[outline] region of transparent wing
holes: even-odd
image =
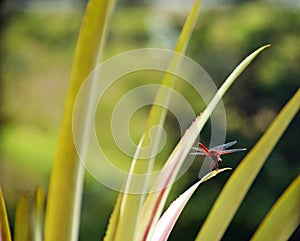
[[[248,150],[245,148],[238,148],[236,149],[224,150],[236,144],[237,142],[238,141],[233,141],[231,142],[216,146],[206,151],[204,148],[200,147],[192,147],[191,149],[197,152],[191,152],[190,155],[210,155],[211,151],[213,151],[217,153],[219,155],[227,154],[232,153]]]
[[[226,149],[236,144],[237,142],[238,141],[234,141],[227,143],[213,147],[209,150],[212,150],[217,151]]]
[[[188,154],[192,155],[209,155],[207,153],[201,152],[192,152]]]
[[[193,147],[190,149],[198,151],[203,151],[202,148],[198,147]]]
[[[225,154],[233,153],[248,150],[245,148],[239,148],[235,149],[225,150],[219,152],[220,155]]]

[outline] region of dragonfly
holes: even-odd
[[[195,152],[191,152],[190,155],[198,155],[209,156],[213,162],[213,168],[217,170],[218,170],[222,162],[222,160],[220,156],[224,154],[228,154],[238,152],[247,150],[245,149],[247,148],[228,149],[229,148],[237,143],[237,141],[233,141],[228,143],[227,143],[213,147],[209,149],[203,144],[199,142],[198,145],[200,147],[192,147],[192,150],[195,150]]]

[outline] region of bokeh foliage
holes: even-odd
[[[69,73],[82,13],[78,12],[51,13],[47,12],[22,12],[6,15],[2,35],[1,102],[0,110],[1,132],[0,181],[3,185],[3,191],[6,198],[11,219],[13,219],[13,208],[16,198],[25,190],[33,190],[36,184],[46,187],[58,131]],[[300,71],[298,67],[300,60],[300,17],[296,10],[275,6],[256,4],[243,4],[224,9],[205,10],[200,14],[200,18],[187,54],[203,66],[218,85],[243,58],[245,53],[249,53],[261,45],[271,43],[272,47],[263,55],[244,73],[225,99],[228,125],[228,140],[237,139],[243,145],[250,149],[277,113],[299,86]],[[298,147],[299,119],[298,115],[269,159],[248,195],[223,240],[244,240],[249,238],[263,217],[281,193],[298,173],[300,169],[299,159],[300,151]],[[160,14],[146,9],[123,8],[118,10],[113,18],[113,24],[106,56],[111,56],[122,51],[143,47],[163,47],[162,43],[153,36],[149,24]],[[105,188],[88,176],[85,185],[80,240],[97,240],[103,235],[116,193]],[[192,239],[206,216],[228,175],[226,174],[200,188],[184,211],[171,236],[171,240]],[[170,200],[196,179],[199,167],[196,163],[186,176],[177,182],[173,191]],[[166,28],[167,32],[157,32],[163,36],[169,32],[177,33],[183,22],[184,15],[173,14],[168,17],[170,23]],[[238,154],[230,158],[224,158],[229,166],[235,167],[243,154]],[[203,217],[199,223],[199,216]],[[199,206],[206,207],[200,210]],[[174,48],[170,45],[165,47]]]

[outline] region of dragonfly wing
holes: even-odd
[[[191,149],[197,152],[191,152],[190,155],[207,155],[207,153],[200,147],[192,147]]]
[[[236,144],[237,142],[238,141],[234,141],[220,145],[214,147],[209,150],[219,151],[217,150],[223,150],[228,148]]]
[[[193,147],[190,149],[198,151],[203,151],[203,149],[199,147]]]
[[[206,153],[202,152],[192,152],[188,154],[192,155],[208,155]]]
[[[221,154],[219,155],[226,154],[233,153],[248,150],[245,148],[238,148],[236,149],[225,150],[218,152]]]

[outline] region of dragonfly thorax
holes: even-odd
[[[220,156],[217,152],[213,151],[211,151],[211,153],[210,158],[215,162],[213,163],[217,163],[219,166],[222,162],[222,160]]]

